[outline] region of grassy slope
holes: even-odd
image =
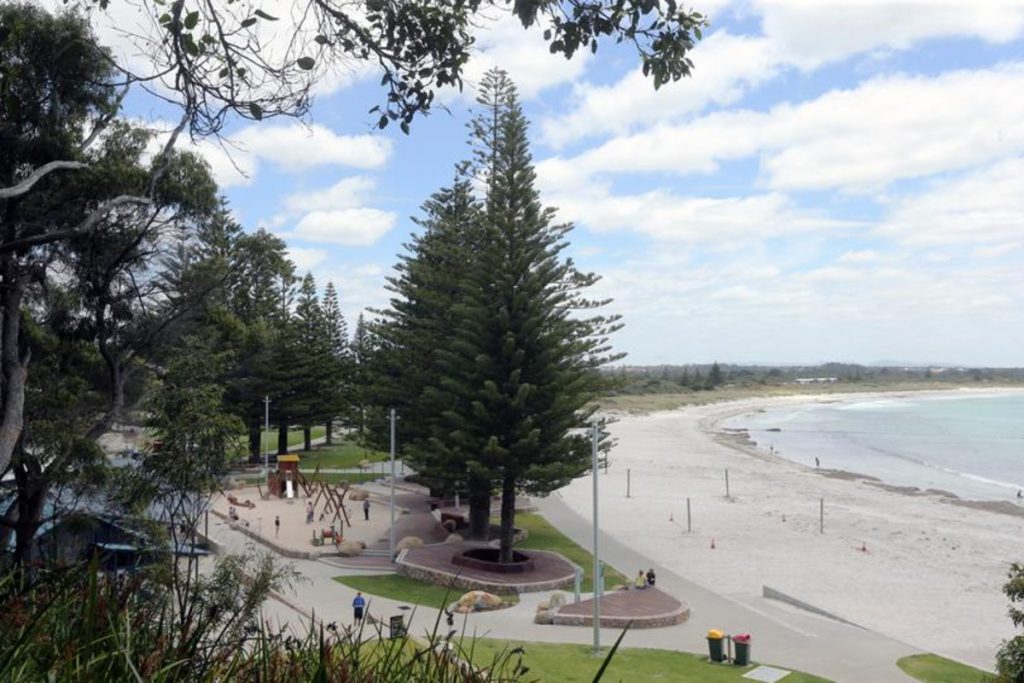
[[[725,664],[712,664],[705,657],[673,651],[639,648],[622,648],[617,651],[602,679],[607,682],[624,681],[643,683],[647,681],[660,681],[676,683],[715,683],[731,681],[744,681],[742,675],[751,669]],[[590,645],[538,643],[480,639],[474,643],[464,642],[463,648],[473,648],[472,660],[482,665],[490,661],[495,653],[507,648],[521,646],[525,649],[523,664],[529,667],[528,680],[565,683],[590,683],[600,666],[602,659],[592,656]],[[784,683],[826,683],[826,679],[795,672],[784,678]]]
[[[591,553],[575,543],[548,523],[543,517],[535,514],[516,514],[516,525],[528,531],[528,538],[516,546],[525,549],[550,550],[561,553],[584,569],[584,574],[582,591],[587,592],[592,591],[592,575],[593,557]],[[614,568],[605,566],[605,586],[606,590],[627,582],[626,577]]]
[[[335,581],[354,589],[362,591],[369,595],[376,595],[405,603],[418,604],[437,609],[446,606],[460,597],[463,592],[459,589],[448,590],[443,587],[392,574],[384,575],[335,576]],[[502,596],[507,603],[518,603],[518,595]]]
[[[990,674],[979,669],[932,654],[925,654],[905,657],[897,661],[898,666],[906,673],[915,679],[929,683],[968,683],[991,682],[996,679]]]

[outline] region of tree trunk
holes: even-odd
[[[326,445],[333,445],[333,422],[331,419],[327,419],[325,423],[325,441]]]
[[[261,435],[261,426],[258,420],[250,424],[248,431],[250,456],[252,460],[258,460],[262,452]]]
[[[288,423],[286,420],[282,420],[279,426],[278,433],[278,440],[277,451],[278,455],[288,454]]]
[[[311,427],[307,426],[303,426],[303,431],[304,444],[303,451],[311,451],[312,447]]]
[[[515,514],[516,481],[515,477],[506,476],[503,482],[501,498],[500,529],[500,540],[499,563],[512,563]]]
[[[24,405],[27,370],[30,354],[27,349],[22,350],[20,333],[21,305],[27,281],[25,277],[18,274],[16,266],[12,257],[5,257],[2,264],[2,294],[0,300],[0,314],[2,318],[0,332],[0,415],[0,472],[7,471],[21,436],[24,423]]]
[[[475,540],[488,540],[490,525],[491,489],[489,480],[471,479],[469,483],[469,525],[468,538]]]
[[[34,582],[36,570],[36,537],[42,516],[48,488],[44,480],[41,464],[32,456],[25,453],[19,444],[19,452],[13,469],[17,492],[17,519],[15,523],[15,544],[13,562],[20,572],[24,582],[29,583]]]

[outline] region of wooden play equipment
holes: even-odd
[[[344,499],[349,490],[348,482],[335,486],[318,479],[314,481],[313,486],[319,485],[319,489],[314,500],[314,507],[316,507],[322,497],[325,501],[323,509],[325,513],[333,513],[333,518],[343,529],[345,524],[351,528],[351,523],[344,504]]]

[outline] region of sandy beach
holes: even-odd
[[[726,417],[773,405],[872,398],[864,394],[746,400],[622,418],[611,429],[618,441],[609,472],[600,476],[601,528],[692,581],[744,603],[760,596],[765,585],[854,623],[921,648],[991,670],[999,642],[1014,635],[1001,589],[1010,562],[1024,560],[1024,517],[1014,502],[973,504],[934,493],[916,495],[845,473],[820,470],[774,457],[749,443],[742,434],[728,434],[715,425]],[[579,479],[558,493],[576,511],[589,518],[592,504],[590,477]],[[819,500],[824,499],[824,533],[819,533]],[[692,511],[692,533],[687,533],[687,497]],[[725,468],[729,471],[730,498],[726,498]],[[630,473],[631,497],[626,497],[627,469]],[[637,568],[618,567],[631,575]]]

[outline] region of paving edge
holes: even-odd
[[[843,618],[825,610],[800,600],[782,592],[763,584],[762,591],[763,598],[774,600],[785,603],[811,613],[828,618],[841,623],[863,629],[860,625]]]

